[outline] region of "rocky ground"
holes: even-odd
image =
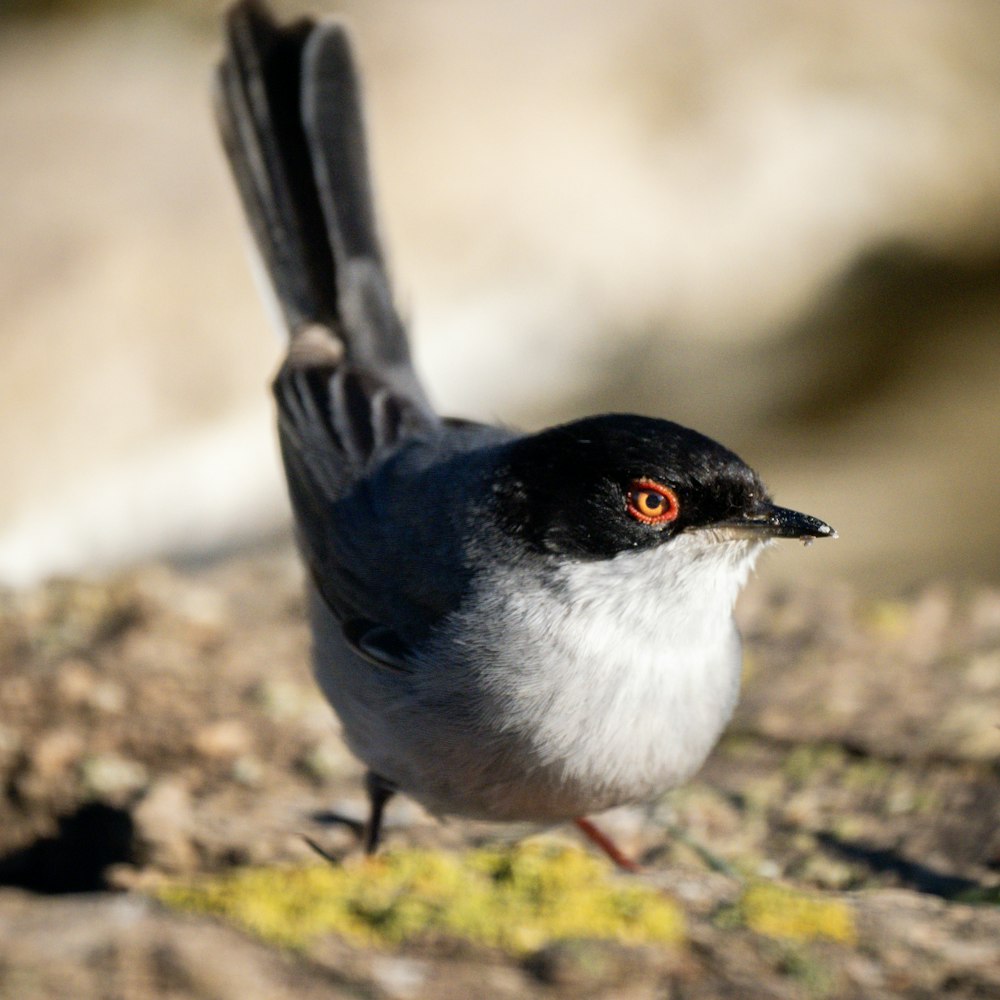
[[[675,901],[683,913],[684,933],[673,945],[632,945],[585,934],[512,953],[459,935],[419,935],[390,947],[321,934],[290,951],[212,917],[179,911],[159,901],[162,888],[251,866],[280,873],[287,866],[354,862],[354,833],[328,817],[364,814],[358,772],[309,676],[299,572],[291,552],[282,550],[194,569],[146,568],[104,583],[64,582],[0,597],[0,998],[12,998],[418,998],[596,996],[622,998],[1000,997],[1000,592],[935,586],[896,601],[861,600],[839,585],[793,594],[757,584],[740,609],[749,652],[745,695],[735,724],[696,782],[646,809],[610,813],[602,822],[646,867],[636,880]],[[460,857],[504,833],[459,821],[440,825],[403,799],[389,809],[389,852],[433,851]],[[712,871],[705,850],[729,867]],[[569,844],[567,830],[544,835]]]

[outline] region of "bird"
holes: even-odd
[[[435,815],[548,826],[571,822],[624,869],[637,867],[589,817],[616,806],[652,801],[693,776],[717,741],[738,702],[742,654],[733,606],[761,551],[776,539],[835,538],[834,528],[814,517],[775,505],[757,472],[712,438],[668,420],[626,413],[596,414],[531,433],[437,414],[415,371],[378,231],[367,153],[360,80],[347,30],[339,21],[306,17],[280,24],[261,0],[242,0],[229,9],[213,97],[220,134],[287,342],[287,353],[273,381],[280,448],[306,581],[315,678],[339,719],[346,744],[364,766],[369,812],[362,836],[366,853],[379,846],[385,805],[396,792],[411,797]]]

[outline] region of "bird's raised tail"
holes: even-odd
[[[412,373],[404,328],[395,310],[375,220],[368,169],[359,84],[348,37],[342,25],[305,19],[279,26],[260,0],[241,0],[228,13],[226,50],[218,70],[215,108],[222,137],[258,249],[262,257],[292,342],[291,357],[296,358],[295,338],[310,331],[298,355],[319,357],[317,325],[338,340],[350,366],[403,392],[415,405],[427,405]]]

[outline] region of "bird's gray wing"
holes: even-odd
[[[341,25],[303,20],[279,26],[259,0],[242,0],[229,13],[226,49],[218,71],[216,111],[223,140],[251,228],[290,336],[288,355],[274,382],[281,448],[300,547],[320,595],[340,621],[348,623],[358,649],[401,650],[412,638],[415,623],[433,621],[454,604],[461,574],[454,572],[455,546],[446,540],[393,534],[366,507],[367,481],[396,452],[446,436],[446,428],[433,412],[411,366],[405,331],[394,307],[371,198],[359,84],[347,35]],[[382,481],[410,504],[404,476]],[[424,546],[419,559],[408,559],[405,546]]]
[[[446,422],[439,436],[407,441],[332,503],[314,480],[290,477],[290,487],[296,492],[299,528],[315,588],[338,620],[345,624],[345,635],[359,652],[392,663],[406,658],[404,650],[420,642],[441,619],[456,609],[470,588],[475,558],[469,547],[476,534],[472,522],[490,504],[493,465],[500,446],[512,436],[509,431],[467,423],[458,428]]]

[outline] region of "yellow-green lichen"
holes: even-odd
[[[885,761],[878,758],[866,757],[846,765],[841,775],[840,782],[845,789],[852,793],[861,794],[871,792],[875,792],[889,784],[893,776],[892,767]]]
[[[576,848],[536,841],[509,848],[476,850],[460,856],[428,851],[398,851],[336,867],[329,865],[284,869],[249,868],[193,883],[168,885],[158,895],[166,904],[186,911],[218,915],[269,941],[298,949],[330,932],[362,945],[392,945],[427,937],[459,938],[517,953],[529,952],[553,940],[583,937],[613,939],[630,943],[676,943],[684,937],[683,915],[675,903],[642,883],[614,878],[607,863]]]
[[[803,744],[792,749],[785,758],[782,769],[784,775],[794,785],[801,786],[818,778],[821,774],[836,771],[843,767],[846,757],[845,752],[839,746],[828,744]]]
[[[853,912],[849,905],[839,900],[824,900],[774,883],[758,882],[747,887],[737,905],[738,916],[744,925],[757,933],[776,938],[803,941],[822,939],[849,944],[856,944],[857,932]]]
[[[882,600],[873,602],[862,610],[861,620],[875,636],[885,640],[894,640],[902,638],[910,629],[912,621],[912,608],[903,601]]]
[[[784,950],[779,959],[778,968],[786,975],[795,980],[801,985],[804,996],[814,1000],[824,1000],[837,994],[838,981],[835,971],[824,961],[810,950],[810,945],[797,942],[783,944]]]

